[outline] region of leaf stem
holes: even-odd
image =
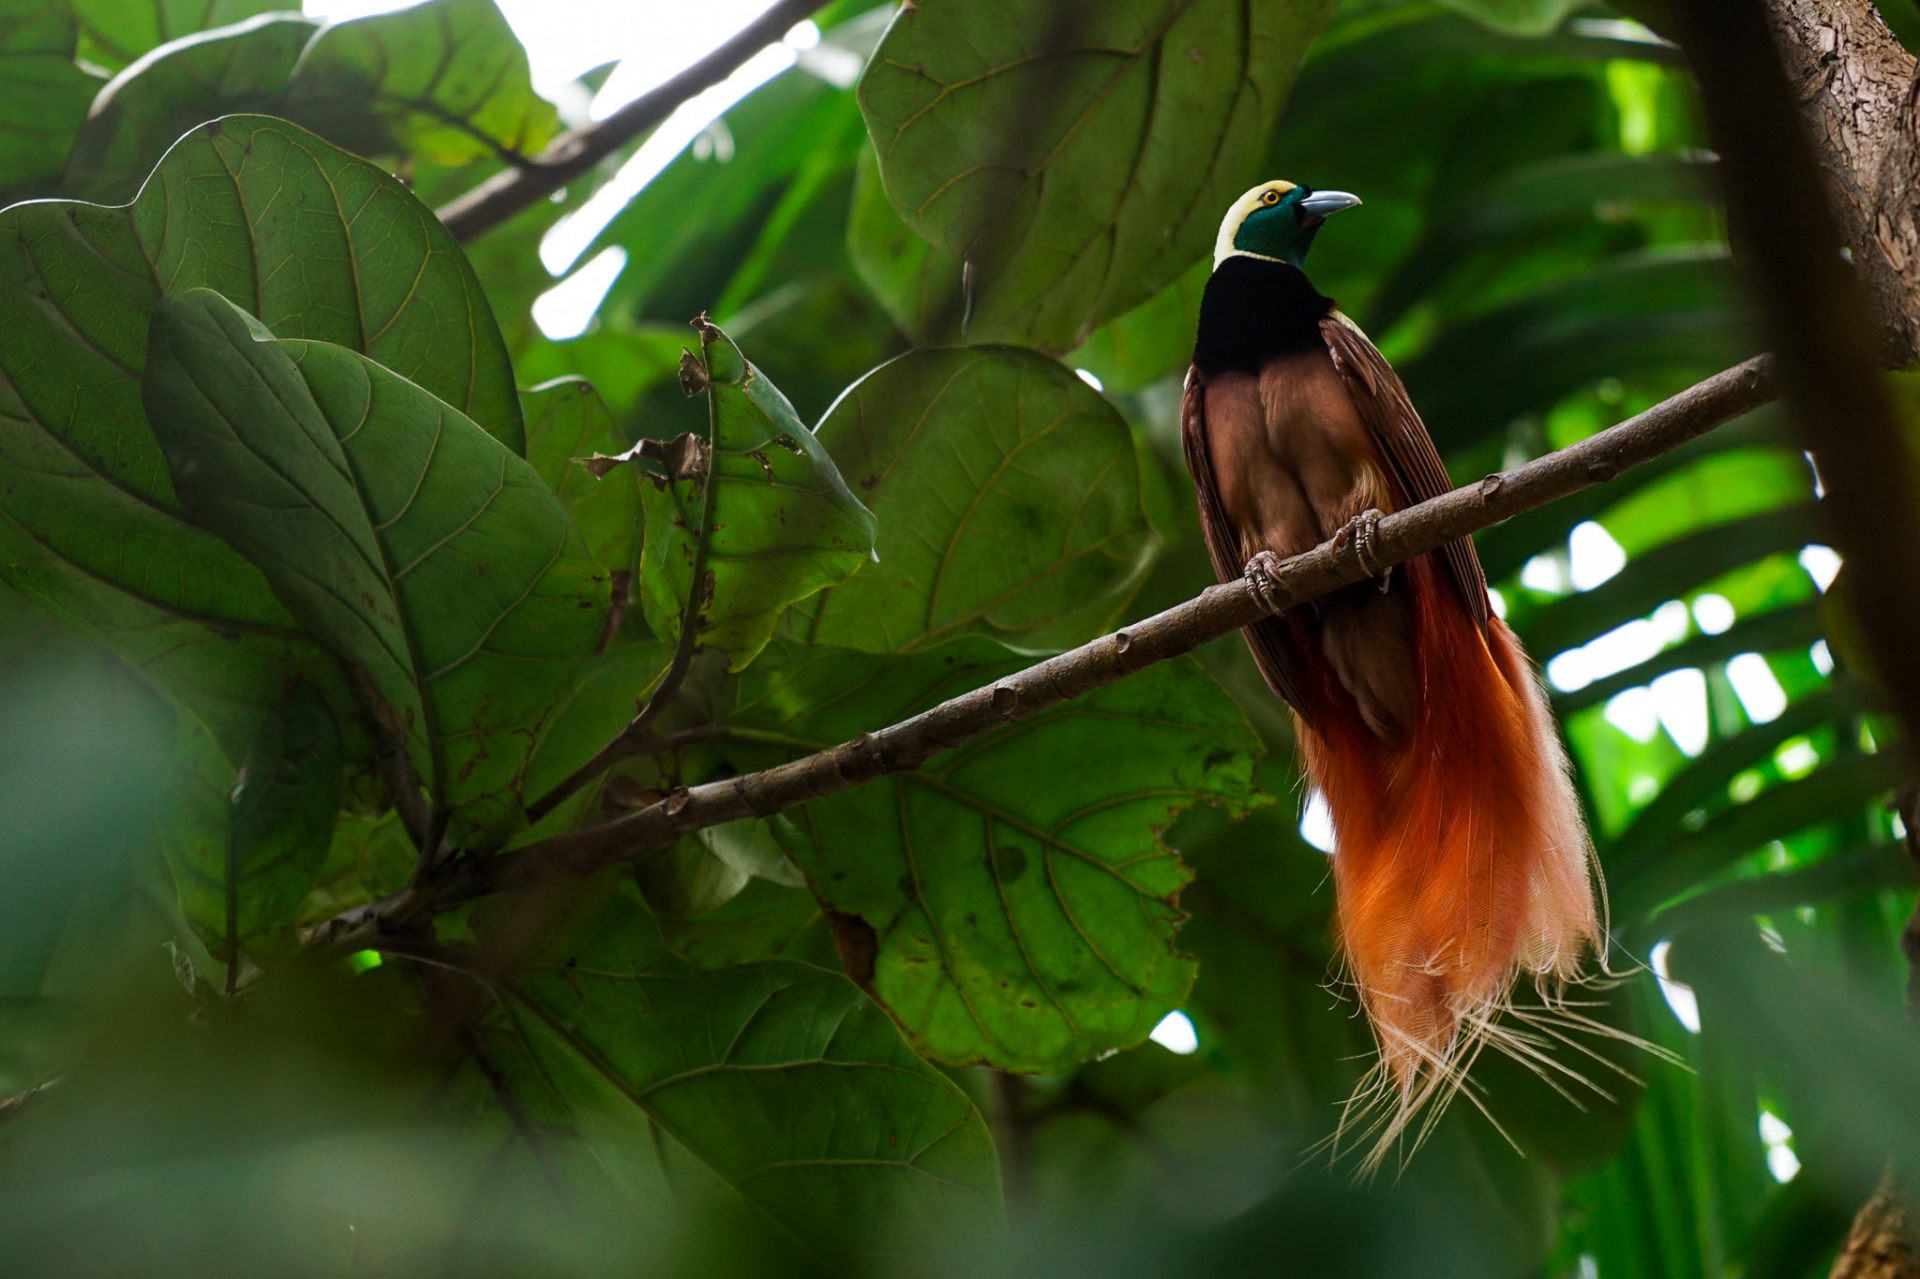
[[[768,816],[889,773],[911,769],[956,746],[1175,656],[1269,615],[1251,583],[1245,578],[1210,587],[1191,600],[886,727],[767,769],[673,791],[658,802],[600,826],[564,834],[500,856],[454,860],[429,882],[343,913],[309,931],[307,946],[356,949],[376,945],[397,926],[478,897],[576,878],[670,843],[683,834],[747,816]],[[1715,375],[1621,423],[1564,449],[1381,518],[1371,544],[1371,559],[1386,567],[1616,476],[1772,399],[1777,394],[1771,357],[1760,356]],[[1292,608],[1369,576],[1350,540],[1333,539],[1276,565],[1266,589],[1279,609]]]

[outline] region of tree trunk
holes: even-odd
[[[1911,1218],[1890,1173],[1857,1215],[1831,1273],[1831,1279],[1920,1279],[1920,1248],[1916,1247]]]
[[[1905,368],[1920,361],[1920,76],[1915,60],[1889,31],[1871,0],[1765,0],[1765,10],[1783,68],[1797,95],[1802,119],[1825,177],[1831,209],[1875,313],[1885,365]],[[1832,1279],[1920,1279],[1920,1236],[1901,1180],[1890,1169],[1857,1215],[1831,1272]],[[1909,962],[1908,1011],[1911,1018],[1920,999],[1920,911],[1918,907],[1902,940]],[[1920,830],[1913,829],[1915,791],[1903,794],[1901,807],[1909,825],[1908,850],[1920,862]]]

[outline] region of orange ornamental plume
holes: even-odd
[[[1565,1004],[1590,949],[1604,961],[1604,924],[1596,907],[1592,852],[1554,725],[1526,654],[1492,609],[1472,542],[1462,539],[1383,575],[1246,629],[1245,636],[1266,682],[1293,707],[1307,773],[1332,812],[1339,938],[1347,975],[1372,1028],[1380,1058],[1346,1109],[1339,1132],[1370,1143],[1363,1165],[1372,1170],[1406,1137],[1418,1145],[1485,1046],[1502,1050],[1549,1081],[1589,1082],[1549,1051],[1559,1045],[1590,1054],[1576,1034],[1616,1034]],[[1354,196],[1274,181],[1249,190],[1226,214],[1205,293],[1183,407],[1183,438],[1210,553],[1221,580],[1262,573],[1255,554],[1294,555],[1338,534],[1365,543],[1377,518],[1450,488],[1441,460],[1398,378],[1367,338],[1312,286],[1301,267],[1309,244],[1327,215],[1360,203]],[[1512,995],[1524,978],[1538,1001],[1517,1009]]]

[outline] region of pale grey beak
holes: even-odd
[[[1315,192],[1301,200],[1299,207],[1308,213],[1321,218],[1363,203],[1359,197],[1349,193],[1340,191],[1325,190]]]

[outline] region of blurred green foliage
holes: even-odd
[[[1215,220],[1232,194],[1274,175],[1360,192],[1367,206],[1319,239],[1312,273],[1398,364],[1459,481],[1565,446],[1648,406],[1753,350],[1687,80],[1671,47],[1591,0],[1373,0],[1254,6],[1145,0],[1085,7],[829,4],[818,43],[714,120],[602,225],[573,222],[634,149],[464,246],[429,211],[550,139],[560,124],[492,0],[448,0],[326,27],[252,0],[21,0],[0,13],[0,193],[59,198],[0,211],[0,1252],[9,1273],[978,1273],[1802,1276],[1821,1272],[1886,1159],[1920,1157],[1897,935],[1913,895],[1888,795],[1906,782],[1828,589],[1814,473],[1765,411],[1479,539],[1502,608],[1547,672],[1608,880],[1618,978],[1596,1020],[1672,1053],[1673,1065],[1596,1036],[1564,1050],[1606,1093],[1577,1096],[1497,1062],[1398,1177],[1356,1186],[1322,1148],[1370,1044],[1335,978],[1325,855],[1302,834],[1290,728],[1232,638],[888,779],[764,820],[729,823],[578,886],[483,900],[347,960],[301,951],[297,930],[407,885],[419,855],[379,780],[405,758],[469,857],[602,822],[694,783],[772,764],[872,728],[1189,595],[1211,580],[1179,458],[1176,404]],[[577,336],[547,337],[531,308],[554,283],[538,250],[553,228],[623,263]],[[547,805],[661,683],[689,611],[703,622],[655,748]],[[582,459],[632,452],[598,480]]]

